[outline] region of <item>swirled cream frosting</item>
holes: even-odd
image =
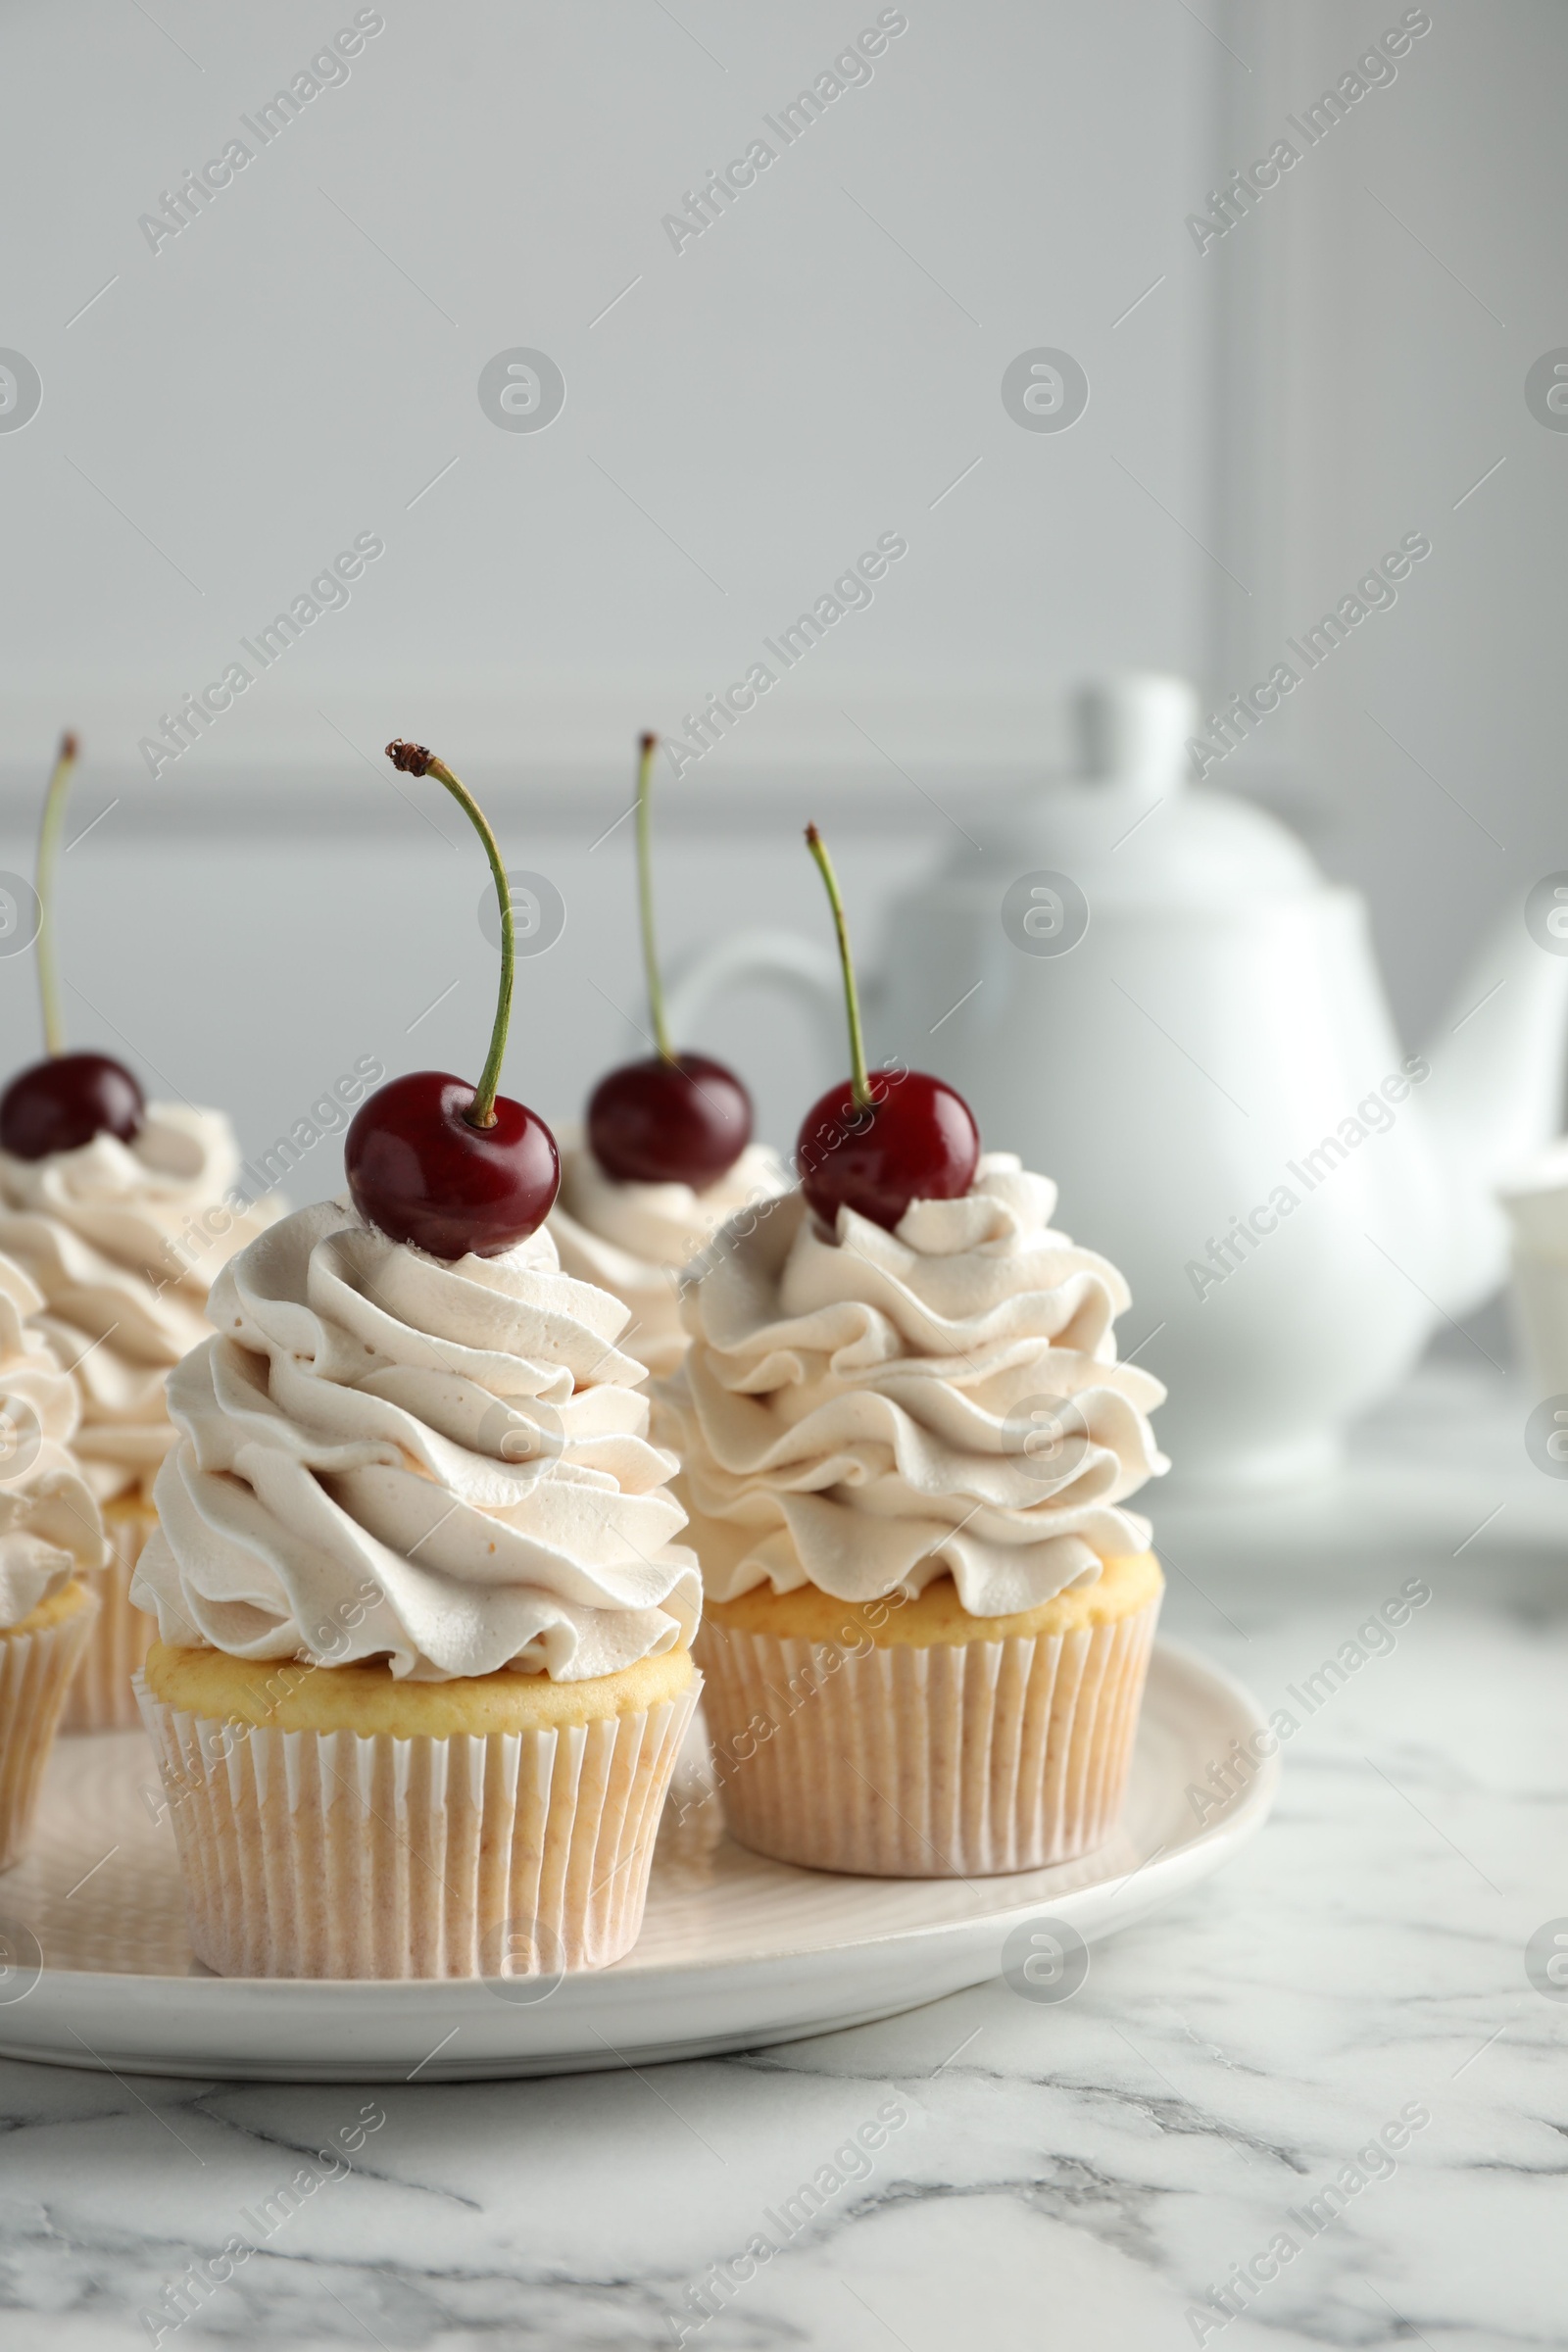
[[[219,1112],[150,1102],[142,1131],[130,1146],[106,1132],[76,1150],[29,1161],[0,1152],[0,1249],[23,1265],[44,1297],[43,1330],[79,1388],[82,1411],[74,1450],[100,1502],[149,1486],[174,1439],[164,1402],[168,1373],[211,1330],[204,1309],[209,1287],[225,1257],[254,1238],[279,1212],[270,1200],[239,1212],[227,1203],[239,1173],[239,1153],[228,1119]]]
[[[726,1600],[766,1582],[779,1592],[808,1584],[849,1602],[917,1592],[948,1572],[967,1612],[983,1618],[1026,1610],[1098,1578],[1103,1559],[1146,1549],[1150,1525],[1120,1504],[1150,1477],[1167,1469],[1146,1416],[1165,1394],[1152,1374],[1116,1360],[1112,1318],[1130,1303],[1123,1277],[1105,1260],[1052,1228],[1056,1187],[1008,1154],[987,1153],[963,1199],[913,1202],[894,1233],[842,1208],[830,1236],[793,1193],[687,1286],[683,1305],[691,1345],[681,1372],[665,1391],[678,1430],[692,1528],[710,1596]]]
[[[99,1509],[68,1447],[79,1420],[78,1395],[72,1377],[62,1369],[33,1320],[44,1301],[23,1268],[0,1256],[0,1627],[15,1628],[77,1573],[102,1566],[106,1554]]]
[[[649,1444],[643,1367],[615,1347],[626,1309],[602,1290],[563,1273],[546,1228],[505,1254],[445,1263],[376,1233],[341,1201],[293,1213],[260,1237],[220,1274],[210,1304],[217,1335],[184,1360],[170,1382],[170,1410],[181,1436],[156,1481],[160,1525],[143,1551],[132,1593],[170,1642],[329,1665],[385,1656],[395,1676],[435,1682],[510,1668],[570,1682],[605,1675],[692,1639],[701,1604],[694,1554],[674,1542],[685,1516],[667,1488],[676,1460]]]
[[[720,1228],[760,1203],[786,1192],[791,1179],[779,1158],[764,1146],[750,1144],[727,1174],[703,1192],[681,1183],[649,1184],[617,1181],[606,1175],[591,1151],[575,1136],[567,1135],[563,1149],[561,1189],[549,1221],[565,1271],[609,1291],[628,1308],[631,1318],[620,1344],[658,1379],[676,1369],[688,1345],[679,1308],[679,1278]]]

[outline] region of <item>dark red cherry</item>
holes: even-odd
[[[146,1102],[134,1076],[114,1058],[92,1052],[54,1054],[17,1074],[0,1099],[0,1150],[28,1161],[79,1148],[106,1132],[128,1144],[143,1130]]]
[[[680,1182],[702,1192],[728,1172],[749,1143],[753,1133],[753,1105],[747,1089],[727,1067],[704,1055],[687,1054],[667,1059],[657,1055],[612,1069],[596,1087],[587,1110],[588,1143],[603,1171],[617,1182]]]
[[[874,1069],[867,1078],[873,1107],[858,1105],[852,1081],[847,1080],[820,1098],[803,1124],[796,1147],[806,1200],[823,1223],[833,1227],[841,1204],[892,1231],[914,1200],[955,1200],[969,1191],[978,1162],[981,1142],[975,1120],[963,1099],[939,1079],[922,1073]]]
[[[478,1129],[464,1116],[475,1098],[474,1087],[449,1074],[416,1071],[391,1080],[365,1101],[348,1129],[343,1152],[350,1194],[362,1217],[392,1240],[412,1244],[442,1259],[498,1255],[537,1231],[554,1202],[561,1178],[555,1136],[536,1114],[515,1101],[496,1096],[494,1125]]]

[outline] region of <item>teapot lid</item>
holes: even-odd
[[[1276,816],[1235,795],[1191,781],[1190,740],[1202,734],[1200,704],[1193,684],[1175,675],[1134,672],[1089,682],[1076,689],[1072,703],[1077,767],[1073,777],[1030,791],[1016,810],[1028,854],[1037,863],[1057,865],[1102,900],[1152,899],[1165,906],[1229,903],[1242,895],[1295,895],[1322,887],[1322,877],[1308,850]]]

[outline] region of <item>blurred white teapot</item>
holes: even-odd
[[[1057,1179],[1063,1227],[1124,1270],[1135,1301],[1119,1337],[1170,1389],[1159,1439],[1184,1478],[1244,1489],[1317,1475],[1336,1459],[1343,1425],[1399,1380],[1439,1318],[1463,1314],[1502,1279],[1507,1240],[1491,1191],[1497,1175],[1556,1130],[1568,992],[1568,955],[1543,952],[1512,906],[1464,977],[1452,1008],[1422,1055],[1407,1054],[1393,1031],[1358,893],[1326,883],[1298,840],[1256,806],[1185,780],[1199,705],[1183,680],[1138,675],[1083,691],[1077,705],[1083,774],[967,815],[991,836],[981,858],[966,851],[893,906],[885,974],[869,995],[869,1031],[879,1054],[946,1076],[971,1102],[986,1143]],[[741,934],[717,945],[686,972],[673,1010],[679,1032],[693,1035],[702,999],[745,972],[766,972],[806,989],[840,1023],[840,980],[829,944],[786,934]]]

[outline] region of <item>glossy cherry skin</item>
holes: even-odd
[[[553,1133],[531,1109],[498,1095],[493,1126],[476,1129],[463,1115],[474,1099],[474,1087],[449,1074],[417,1071],[389,1081],[365,1101],[348,1129],[343,1154],[351,1198],[363,1217],[383,1234],[450,1261],[466,1255],[496,1256],[535,1233],[554,1203],[560,1181],[559,1155]]]
[[[18,1073],[0,1099],[0,1150],[30,1161],[84,1146],[101,1133],[110,1133],[128,1145],[142,1131],[146,1107],[141,1089],[133,1075],[114,1058],[91,1052],[53,1055]]]
[[[939,1079],[922,1073],[877,1070],[869,1074],[872,1109],[858,1106],[850,1080],[827,1092],[808,1114],[797,1141],[797,1159],[806,1200],[819,1219],[831,1229],[841,1205],[892,1231],[913,1200],[957,1199],[969,1190],[979,1160],[980,1140],[976,1123],[964,1100]]]
[[[605,1173],[618,1182],[680,1182],[702,1192],[728,1172],[752,1139],[753,1107],[748,1090],[727,1067],[702,1054],[683,1054],[668,1061],[657,1055],[611,1070],[597,1086],[588,1105],[587,1131],[589,1146]]]

